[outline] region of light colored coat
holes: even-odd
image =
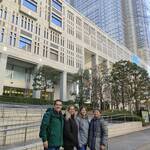
[[[88,134],[89,126],[89,122],[88,117],[83,118],[80,116],[79,115],[76,119],[77,124],[78,128],[78,139],[79,147],[82,147],[83,145],[87,145],[88,139]]]

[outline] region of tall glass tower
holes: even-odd
[[[138,48],[141,48],[147,46],[145,47],[150,47],[150,0],[132,0],[133,2],[133,7],[135,22],[136,31],[136,35],[138,43]]]
[[[144,58],[146,60],[150,58],[150,0],[68,0],[70,4],[83,14],[90,19],[101,28],[106,32],[113,38],[121,44],[122,44],[128,48],[133,52]]]
[[[116,1],[117,0],[70,0],[70,4],[72,5],[79,11],[94,22],[97,25],[101,28],[106,32],[110,34],[109,35],[120,43],[123,44],[125,44],[124,35],[124,24],[122,15],[122,11],[121,6],[122,8],[121,2],[120,0]]]
[[[146,58],[149,59],[150,57],[150,0],[132,0],[133,10],[133,14],[134,14],[133,16],[135,20],[135,26],[136,34],[137,46],[139,55],[141,55]]]

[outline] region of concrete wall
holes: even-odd
[[[141,130],[142,128],[142,122],[128,122],[126,123],[114,124],[110,125],[109,129],[108,127],[109,138],[122,135],[130,133]]]

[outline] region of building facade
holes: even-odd
[[[119,1],[113,0],[105,1],[107,0],[70,0],[70,4],[74,7],[80,12],[91,20],[98,26],[121,44],[125,45],[124,30],[124,22],[122,12],[122,5],[120,0]]]
[[[137,52],[139,55],[140,56],[146,59],[149,63],[150,65],[150,0],[134,0],[132,1],[133,11],[133,16],[135,24],[136,37],[137,45]]]
[[[134,54],[125,47],[117,43],[92,22],[82,15],[67,3],[61,0],[1,0],[0,5],[0,80],[0,95],[20,95],[24,96],[27,92],[27,90],[32,97],[32,87],[34,72],[38,68],[43,65],[48,66],[50,70],[54,70],[58,72],[60,76],[60,79],[52,92],[54,95],[54,99],[59,98],[65,101],[71,99],[70,93],[73,89],[73,85],[70,81],[71,75],[77,72],[81,68],[90,68],[99,64],[102,60],[106,60],[109,68],[113,63],[122,59],[131,61]],[[147,68],[147,66],[141,59],[140,64],[142,67]]]
[[[111,36],[113,38],[121,44],[122,44],[135,53],[143,59],[146,61],[144,62],[150,63],[150,47],[149,49],[150,41],[150,1],[148,0],[108,0],[110,1],[102,0],[70,0],[69,3],[79,11],[82,13]]]

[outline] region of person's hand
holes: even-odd
[[[44,141],[46,142],[43,142],[43,145],[44,149],[48,149],[48,141]]]
[[[105,146],[104,145],[100,145],[100,150],[105,150]]]

